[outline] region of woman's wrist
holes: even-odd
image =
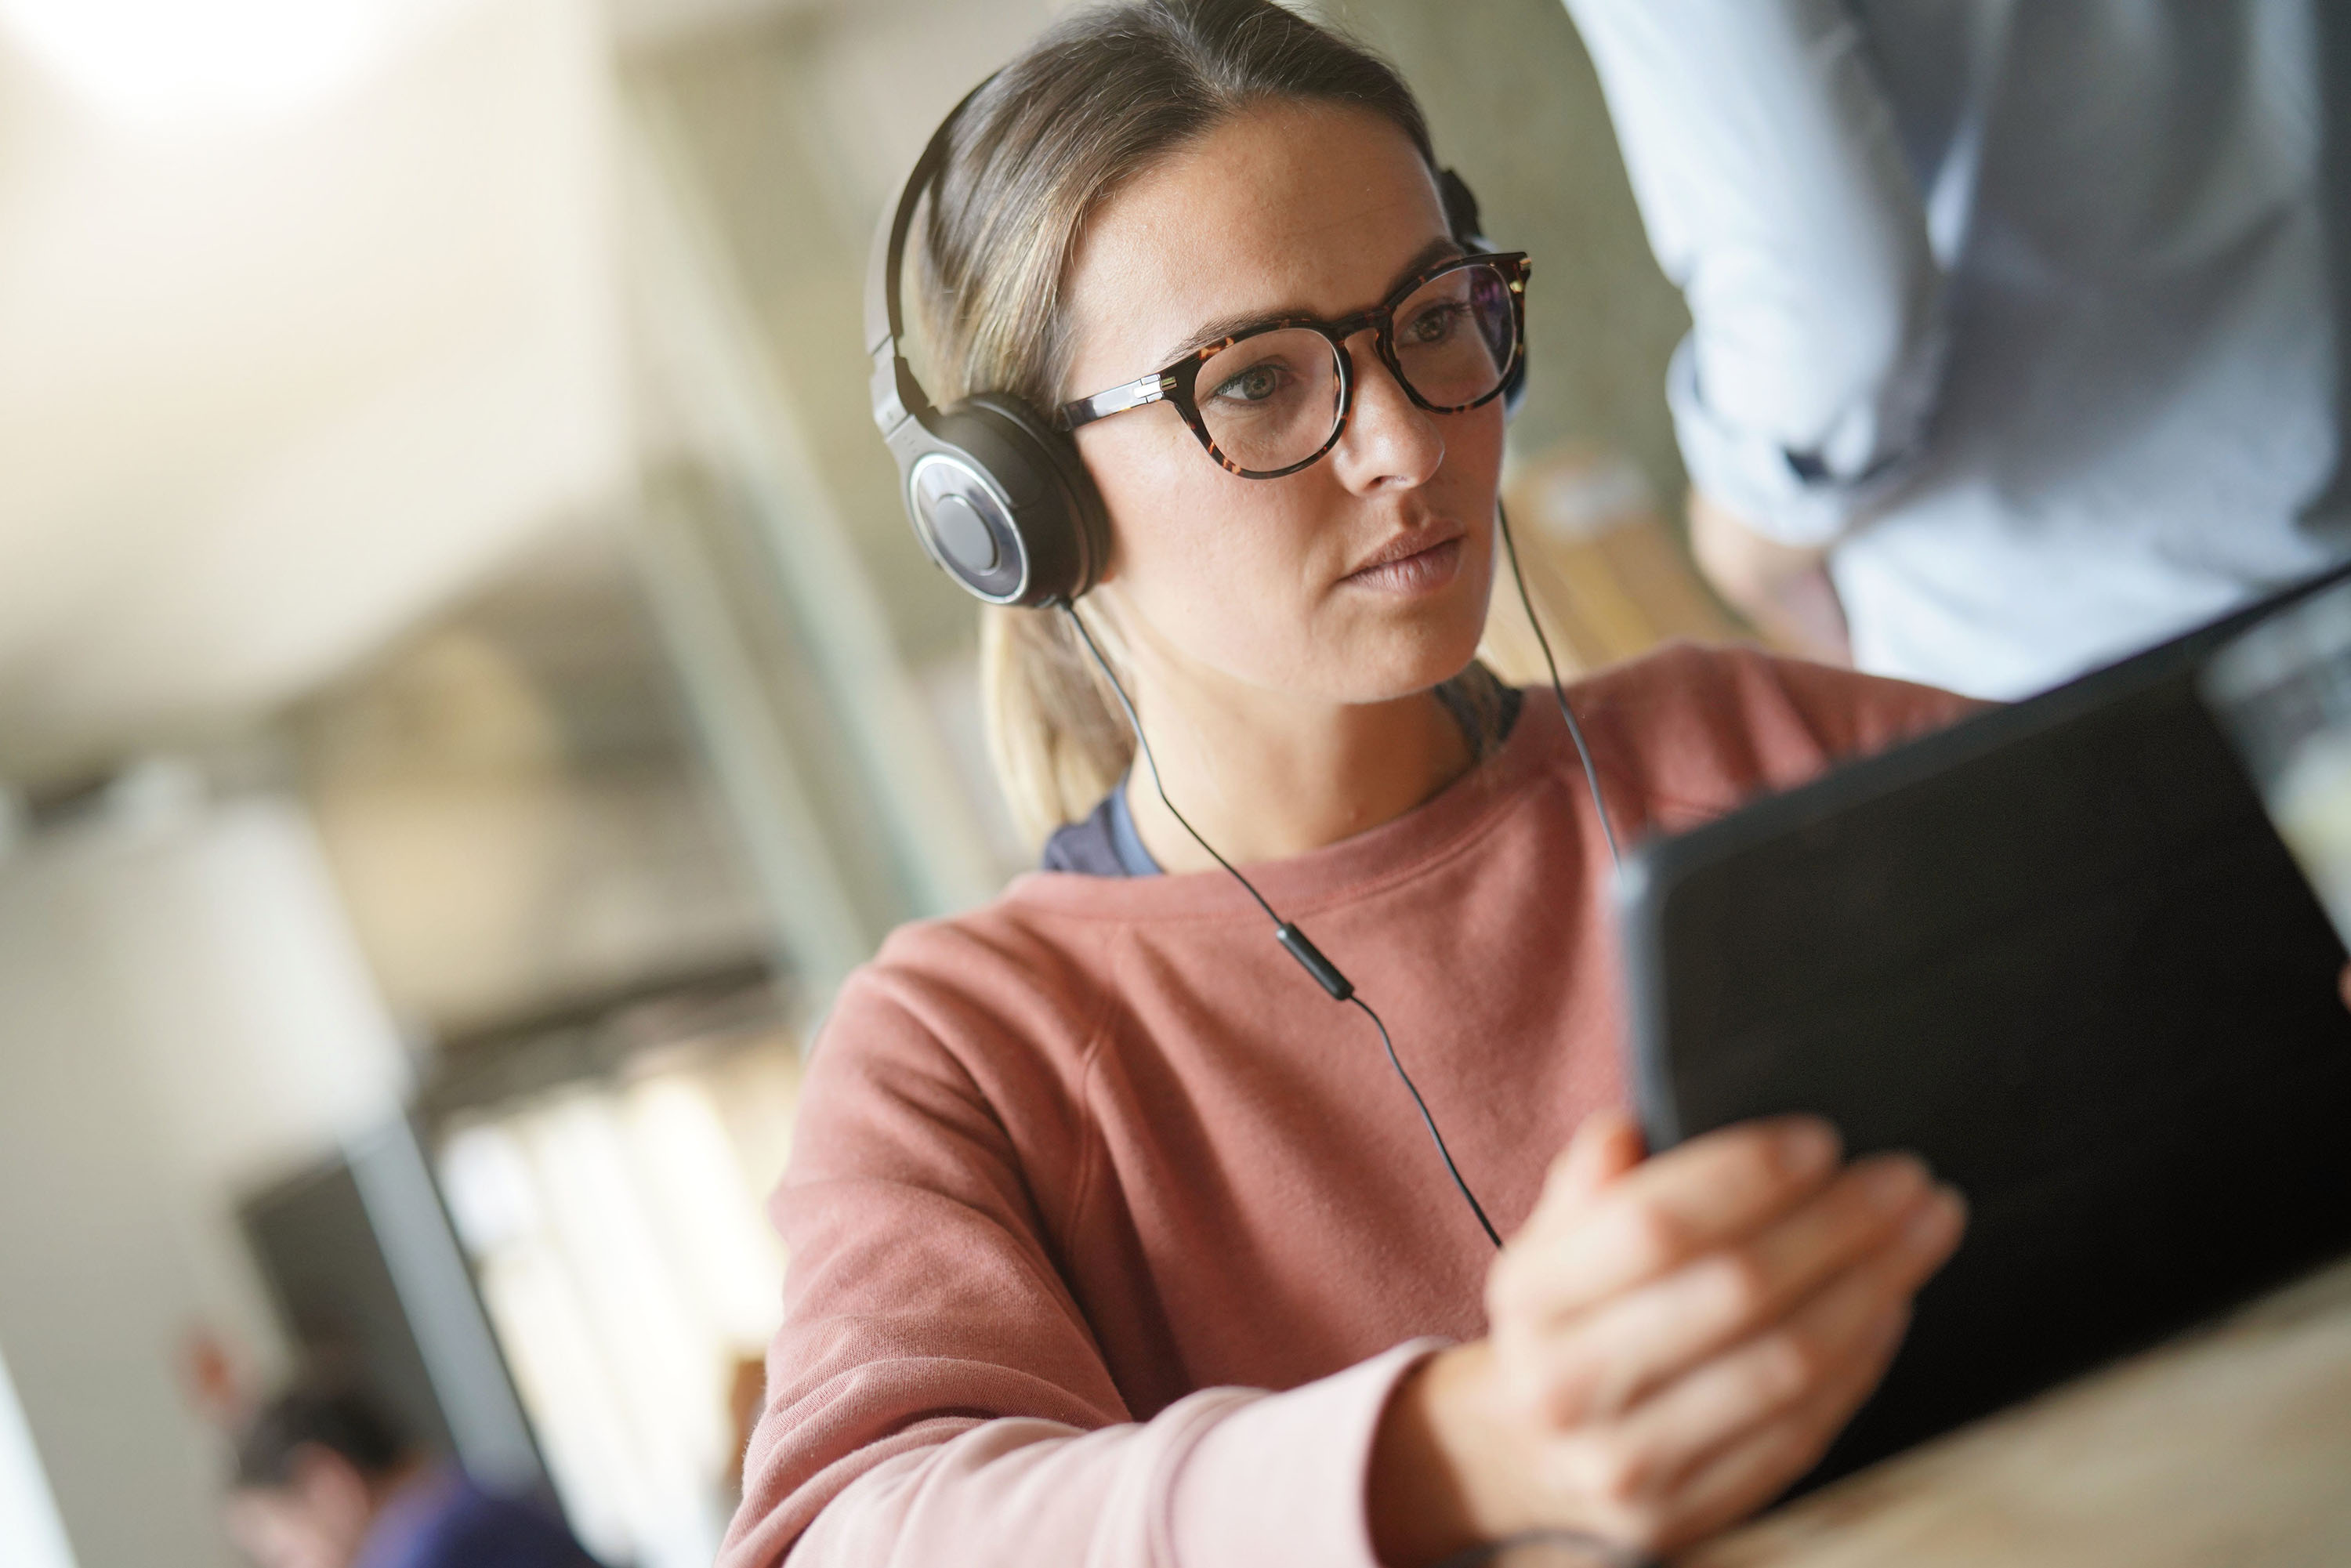
[[[1493,1417],[1491,1347],[1483,1340],[1444,1351],[1419,1364],[1396,1386],[1375,1435],[1366,1483],[1367,1519],[1374,1554],[1386,1568],[1420,1568],[1483,1543],[1500,1540],[1523,1525],[1510,1501],[1520,1491],[1511,1469],[1521,1449],[1505,1439]]]

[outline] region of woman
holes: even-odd
[[[924,237],[934,356],[961,391],[1004,390],[1049,409],[1127,384],[1274,318],[1340,322],[1384,302],[1393,326],[1350,330],[1355,394],[1319,457],[1294,448],[1235,461],[1286,392],[1335,372],[1312,352],[1207,362],[1185,413],[1147,403],[1081,423],[1074,439],[1111,518],[1110,566],[1079,609],[1114,660],[1193,836],[1130,765],[1132,738],[1067,619],[1040,610],[990,612],[993,714],[1008,787],[1060,833],[1046,872],[973,915],[901,930],[843,991],[812,1063],[795,1152],[774,1208],[792,1265],[727,1564],[914,1563],[1419,1563],[1540,1529],[1662,1549],[1756,1509],[1810,1466],[1883,1372],[1916,1290],[1957,1244],[1960,1205],[1905,1157],[1841,1164],[1831,1131],[1803,1119],[1727,1130],[1646,1162],[1623,1107],[1604,840],[1559,712],[1504,692],[1473,663],[1493,574],[1503,413],[1495,387],[1455,413],[1416,353],[1454,329],[1421,291],[1458,262],[1419,111],[1386,67],[1264,0],[1141,0],[1071,16],[992,81],[958,120]],[[1938,694],[1740,653],[1680,649],[1579,685],[1573,695],[1619,835],[1684,824],[1950,716]],[[1211,843],[1365,988],[1506,1246],[1499,1256],[1453,1189],[1369,1023],[1297,973]]]

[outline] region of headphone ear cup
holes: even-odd
[[[1437,182],[1440,197],[1453,237],[1469,251],[1489,251],[1494,247],[1484,233],[1479,203],[1468,183],[1454,169],[1447,168],[1438,172]],[[1515,417],[1525,398],[1528,359],[1527,348],[1522,341],[1519,359],[1505,382],[1503,399],[1506,417]]]
[[[1437,180],[1440,199],[1451,235],[1457,241],[1472,249],[1486,249],[1479,203],[1470,187],[1456,170],[1448,167],[1438,171]]]
[[[906,457],[906,500],[919,538],[934,560],[968,591],[987,601],[1033,607],[1073,598],[1092,587],[1100,571],[1107,532],[1098,496],[1067,437],[1047,425],[1019,400],[997,394],[983,394],[922,416],[922,447]]]
[[[992,422],[1004,440],[1040,470],[1040,490],[1053,498],[1051,506],[1039,507],[1036,531],[1029,536],[1034,585],[1021,603],[1037,604],[1078,598],[1096,585],[1106,564],[1110,547],[1107,514],[1096,485],[1078,452],[1073,439],[1023,401],[1007,393],[977,393],[962,406],[977,416]]]

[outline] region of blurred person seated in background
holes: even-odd
[[[350,1388],[298,1387],[275,1398],[251,1420],[238,1445],[235,1478],[225,1512],[232,1539],[261,1568],[597,1568],[560,1522],[529,1504],[486,1494],[455,1466],[434,1459],[412,1445],[375,1401]]]
[[[1566,0],[1601,78],[1655,253],[1687,301],[1694,327],[1669,365],[1668,393],[1689,478],[1693,553],[1723,593],[1783,646],[1958,691],[2011,698],[2053,685],[2318,570],[2351,551],[2351,488],[2340,475],[2337,315],[2343,283],[2343,8],[2300,0],[2104,0],[2049,6],[1995,0]]]

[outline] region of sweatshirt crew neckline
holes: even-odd
[[[1328,845],[1281,860],[1245,863],[1240,868],[1288,919],[1390,879],[1407,875],[1472,841],[1503,805],[1553,773],[1566,735],[1554,706],[1530,702],[1496,752],[1422,803],[1384,822]],[[1013,904],[1083,917],[1135,920],[1264,916],[1246,891],[1221,869],[1212,869],[1145,877],[1102,876],[1079,872],[1032,870],[1014,879],[1004,897]],[[1589,801],[1578,809],[1579,829],[1590,827]],[[1620,813],[1612,817],[1621,835],[1627,826]],[[1599,758],[1605,788],[1606,762]]]

